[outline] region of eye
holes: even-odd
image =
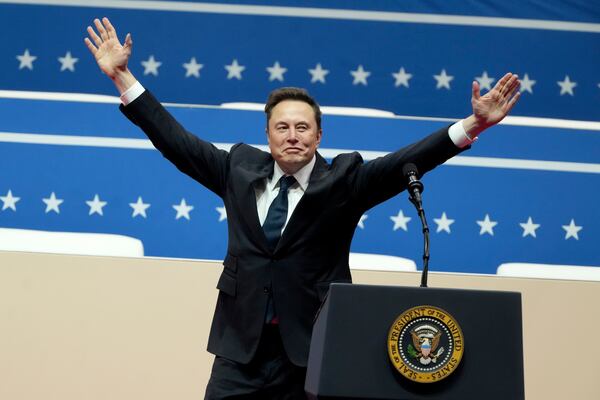
[[[301,124],[297,126],[297,130],[300,132],[303,132],[307,130],[309,128],[306,125],[302,124]]]

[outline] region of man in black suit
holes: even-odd
[[[284,88],[272,92],[265,106],[270,154],[244,144],[236,144],[228,151],[223,151],[187,132],[135,78],[127,68],[133,42],[129,33],[122,46],[109,19],[94,20],[98,34],[90,26],[85,41],[102,71],[112,79],[121,94],[121,110],[131,121],[143,129],[157,149],[181,170],[221,197],[227,210],[229,237],[223,272],[218,282],[219,295],[207,349],[216,355],[213,370],[206,394],[207,399],[237,398],[296,399],[304,398],[303,388],[313,319],[331,282],[351,282],[348,258],[353,233],[362,214],[370,208],[394,196],[405,188],[401,170],[405,163],[414,163],[423,174],[467,148],[480,132],[503,119],[517,100],[519,82],[516,75],[506,74],[488,94],[480,96],[478,84],[473,82],[473,115],[387,156],[365,163],[358,153],[342,154],[329,163],[316,152],[322,137],[321,112],[317,103],[304,89]]]

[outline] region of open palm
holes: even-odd
[[[93,55],[98,65],[103,72],[112,78],[120,71],[126,70],[128,61],[131,54],[132,46],[131,34],[128,34],[123,45],[119,42],[116,31],[110,22],[107,18],[103,18],[102,22],[97,19],[93,20],[99,35],[94,30],[91,26],[88,26],[87,31],[91,39],[85,37],[85,44]]]
[[[478,82],[473,82],[472,95],[471,101],[474,115],[478,122],[484,126],[491,126],[502,120],[510,111],[520,96],[518,92],[519,84],[518,76],[508,72],[494,87],[491,91],[482,96],[480,94],[480,90]]]

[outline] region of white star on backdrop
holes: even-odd
[[[219,214],[219,218],[218,222],[221,222],[227,219],[226,207],[216,207],[215,209]]]
[[[266,69],[269,73],[269,81],[272,81],[277,80],[283,82],[284,78],[283,75],[287,70],[287,68],[283,68],[279,63],[277,60],[273,65],[272,67],[267,67]]]
[[[481,89],[491,90],[491,86],[492,84],[495,80],[495,78],[489,77],[487,71],[483,71],[483,74],[480,76],[475,78],[479,83]]]
[[[451,232],[450,225],[454,223],[455,221],[456,220],[447,218],[446,214],[444,211],[441,217],[442,218],[434,218],[434,222],[437,224],[437,228],[436,233],[438,233],[442,231],[442,230],[448,233],[449,235]]]
[[[580,226],[576,225],[574,219],[571,219],[570,224],[568,225],[563,225],[562,227],[566,232],[565,236],[565,240],[566,240],[572,237],[576,239],[577,240],[579,240],[578,233],[581,229],[582,231],[582,226]]]
[[[521,83],[520,88],[521,92],[525,92],[526,91],[532,94],[533,94],[533,85],[535,85],[536,81],[530,79],[527,73],[526,72],[524,76],[521,80]]]
[[[242,78],[242,73],[246,68],[245,66],[238,64],[238,63],[237,59],[234,59],[230,65],[226,65],[224,68],[228,71],[227,79],[230,79],[235,78],[239,80],[243,79]]]
[[[43,198],[42,200],[46,205],[45,213],[50,213],[48,212],[53,211],[58,214],[60,213],[59,206],[65,201],[62,199],[57,199],[55,193],[56,192],[52,192],[49,198]]]
[[[130,207],[133,209],[132,218],[134,218],[138,215],[140,215],[144,218],[147,218],[146,211],[150,206],[150,204],[146,203],[144,203],[141,197],[142,196],[139,196],[136,203],[129,203]]]
[[[174,205],[172,206],[177,212],[175,219],[177,220],[183,217],[184,218],[188,220],[190,220],[190,218],[189,214],[194,208],[194,206],[188,205],[187,205],[185,200],[183,197],[179,205]]]
[[[0,200],[3,201],[3,205],[2,210],[3,211],[9,208],[13,210],[14,211],[16,211],[16,204],[20,199],[20,197],[14,197],[11,190],[9,188],[7,195],[5,196],[0,196]]]
[[[353,85],[355,85],[362,84],[366,86],[367,84],[367,79],[371,74],[371,72],[364,70],[363,66],[359,65],[357,69],[349,72],[354,77],[353,81]]]
[[[37,58],[37,56],[34,56],[30,54],[28,49],[26,49],[24,53],[21,55],[17,55],[16,58],[20,61],[19,70],[26,68],[30,70],[33,70],[33,63]]]
[[[403,67],[401,67],[397,73],[392,73],[392,75],[395,79],[395,87],[404,86],[408,88],[409,86],[409,80],[411,79],[412,75],[412,74],[407,73]]]
[[[561,96],[565,94],[570,94],[568,95],[574,96],[574,92],[573,90],[577,85],[577,83],[571,81],[568,75],[566,75],[563,81],[557,81],[557,83],[560,87],[561,88],[560,93]]]
[[[448,75],[447,74],[444,68],[441,72],[439,75],[433,75],[434,79],[437,81],[436,88],[437,89],[439,89],[443,87],[449,90],[451,89],[450,84],[450,83],[454,78],[454,76]]]
[[[476,221],[479,226],[481,227],[480,231],[480,235],[482,235],[485,233],[491,234],[489,235],[493,236],[494,234],[493,229],[497,224],[499,222],[490,220],[490,218],[488,214],[486,214],[484,220],[480,221]]]
[[[72,57],[71,52],[67,51],[66,55],[63,57],[58,57],[58,61],[62,64],[61,65],[60,71],[62,72],[66,70],[73,72],[75,71],[75,64],[80,59]]]
[[[413,218],[404,216],[403,211],[404,210],[399,210],[398,214],[395,216],[391,216],[390,218],[394,223],[393,231],[394,230],[395,231],[400,228],[404,230],[405,231],[407,231],[407,223]]]
[[[360,229],[365,229],[364,222],[368,217],[368,215],[367,214],[363,214],[360,218],[360,219],[357,225]]]
[[[523,228],[523,232],[522,237],[527,237],[525,236],[530,235],[536,238],[536,230],[542,225],[533,223],[532,218],[528,216],[528,219],[526,223],[519,223],[519,225]]]
[[[308,70],[311,75],[311,83],[313,83],[320,82],[324,84],[326,83],[326,79],[325,78],[328,73],[329,75],[329,70],[325,69],[324,70],[319,62],[315,67],[314,69],[310,69]]]
[[[96,193],[92,201],[86,201],[86,204],[90,207],[89,214],[90,215],[96,213],[102,216],[103,216],[103,207],[107,205],[107,202],[103,201],[100,200],[98,195]]]
[[[148,75],[151,74],[155,76],[158,76],[159,72],[158,73],[158,69],[162,64],[162,62],[157,61],[154,57],[154,55],[150,55],[150,56],[147,61],[142,61],[141,63],[144,67],[144,75]]]
[[[197,63],[196,58],[192,57],[188,63],[184,63],[182,67],[186,69],[186,72],[185,77],[187,78],[191,76],[198,78],[200,77],[200,69],[202,69],[204,65],[202,64]]]

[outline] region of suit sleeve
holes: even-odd
[[[413,163],[417,168],[420,176],[470,147],[459,148],[453,143],[448,134],[447,126],[419,141],[387,155],[373,160],[359,166],[356,173],[352,175],[352,192],[364,211],[398,194],[406,188],[406,183],[402,173],[403,166],[407,163]]]
[[[229,153],[218,149],[212,144],[201,139],[184,129],[147,89],[143,94],[126,106],[121,105],[120,109],[126,117],[143,130],[153,144],[165,158],[172,162],[178,169],[197,181],[218,195],[222,197],[224,190],[228,168]]]

